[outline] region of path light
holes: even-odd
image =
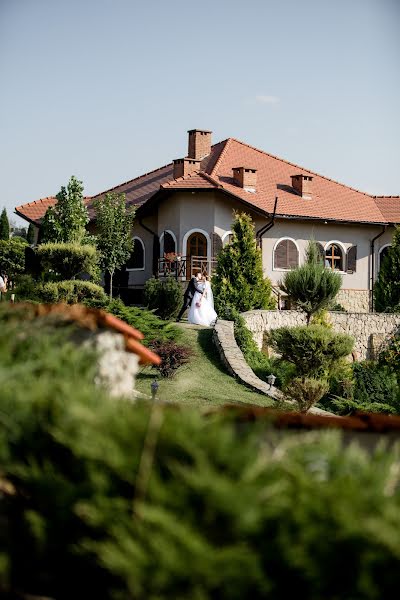
[[[269,389],[274,385],[276,378],[277,377],[272,374],[270,374],[267,378],[267,380],[269,384],[270,388]]]
[[[159,387],[159,383],[155,380],[151,383],[151,390],[152,400],[154,401]]]

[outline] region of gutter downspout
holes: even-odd
[[[152,271],[154,276],[157,276],[158,270],[158,260],[160,251],[160,247],[159,238],[158,234],[152,230],[143,223],[142,219],[138,219],[138,222],[141,227],[148,232],[153,235],[153,250]]]
[[[259,245],[261,249],[262,247],[262,238],[263,234],[270,230],[274,225],[274,223],[276,212],[277,205],[278,201],[278,197],[276,195],[275,200],[274,207],[272,216],[269,222],[256,232],[256,239],[259,240]]]
[[[382,231],[373,238],[372,237],[370,249],[371,261],[371,300],[370,304],[371,306],[371,312],[375,311],[374,310],[374,286],[375,270],[374,265],[375,267],[375,241],[383,235],[387,229],[387,225],[383,225]]]

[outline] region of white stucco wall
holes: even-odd
[[[342,289],[368,291],[371,274],[370,247],[372,238],[382,231],[382,226],[369,226],[357,224],[353,225],[327,224],[323,221],[317,222],[297,222],[290,220],[276,220],[274,227],[263,238],[263,258],[264,274],[269,277],[275,286],[282,279],[286,271],[279,269],[273,268],[273,250],[277,241],[284,237],[292,238],[296,243],[299,249],[299,260],[301,265],[304,260],[308,239],[313,238],[324,246],[330,242],[339,243],[346,252],[353,245],[357,245],[357,265],[356,272],[351,274],[342,273],[343,280]],[[387,230],[375,243],[375,278],[379,268],[379,249],[390,242],[393,234],[393,228]]]

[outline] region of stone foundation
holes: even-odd
[[[376,357],[392,335],[400,331],[400,315],[384,313],[357,313],[329,312],[329,319],[335,332],[350,334],[355,340],[355,349],[358,359],[372,359]],[[292,327],[306,324],[305,314],[298,311],[250,311],[242,314],[259,348],[263,347],[265,333],[272,329],[285,326]]]
[[[368,313],[370,309],[370,292],[365,290],[357,290],[341,289],[338,293],[336,298],[336,302],[341,305],[346,311],[356,313]]]

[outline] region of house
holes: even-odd
[[[188,132],[188,155],[155,170],[86,199],[90,213],[93,218],[92,202],[109,191],[125,193],[127,205],[137,207],[136,220],[133,230],[134,252],[125,269],[125,286],[131,290],[140,289],[151,275],[171,274],[185,281],[198,269],[213,271],[219,249],[230,241],[233,210],[246,211],[254,218],[257,241],[262,249],[264,275],[270,278],[276,290],[279,281],[286,272],[304,261],[307,242],[311,237],[317,241],[327,266],[340,272],[344,278],[338,301],[349,311],[366,312],[373,308],[373,288],[382,258],[390,245],[395,225],[400,222],[400,196],[373,196],[337,182],[232,138],[212,144],[212,131],[193,129]],[[16,214],[38,226],[48,207],[55,203],[55,198],[51,197],[17,207]]]

